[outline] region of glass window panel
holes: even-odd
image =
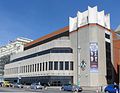
[[[37,63],[37,71],[39,71],[39,63]]]
[[[42,65],[40,62],[40,70],[41,72]]]
[[[63,61],[60,61],[59,70],[63,70]]]
[[[43,72],[44,70],[44,61],[43,63]]]
[[[58,70],[58,61],[55,61],[54,64],[54,70]]]
[[[32,72],[34,72],[34,63],[32,66],[32,69],[33,67]]]
[[[32,70],[32,65],[30,65],[30,73]]]
[[[69,70],[69,62],[67,61],[65,61],[65,70]]]
[[[37,67],[35,63],[35,73],[37,68]]]
[[[49,70],[53,70],[53,61],[50,61],[49,64]]]
[[[47,61],[46,63],[46,72],[47,70]]]
[[[74,61],[71,61],[70,64],[70,70],[73,70],[73,65],[74,67],[73,62]]]

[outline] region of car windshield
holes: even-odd
[[[41,85],[37,83],[36,85]]]
[[[38,83],[33,83],[30,85],[41,85]]]
[[[64,84],[64,86],[68,86],[72,84]]]
[[[118,89],[119,88],[118,85],[113,85],[115,86],[113,87]]]
[[[21,84],[19,83],[15,83],[19,85]]]
[[[113,88],[118,88],[118,85],[111,84],[109,85],[107,86]]]

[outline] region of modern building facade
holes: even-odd
[[[19,79],[21,83],[24,83],[29,84],[34,82],[49,83],[54,86],[58,86],[67,83],[72,83],[77,84],[83,86],[103,86],[109,83],[111,83],[115,82],[115,78],[114,75],[115,71],[114,66],[114,52],[113,45],[114,35],[115,35],[117,39],[116,33],[111,30],[110,29],[110,16],[109,14],[105,15],[103,11],[98,12],[97,7],[88,7],[88,10],[83,12],[78,12],[76,17],[72,18],[71,16],[69,19],[69,26],[63,28],[59,30],[33,41],[25,45],[24,50],[23,52],[16,54],[12,55],[11,58],[11,63],[5,65],[5,73],[4,78],[11,81],[15,82]]]
[[[4,65],[10,63],[10,55],[12,55],[23,51],[24,49],[24,45],[32,41],[31,39],[27,39],[27,38],[20,37],[20,38],[15,39],[17,40],[11,41],[6,45],[0,47],[0,72],[1,80],[0,81],[2,81],[4,72]]]

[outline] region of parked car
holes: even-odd
[[[104,90],[105,93],[120,93],[120,90],[118,85],[114,84],[109,84],[111,85],[106,86]]]
[[[3,82],[0,82],[0,87],[4,86],[3,85]]]
[[[46,86],[50,86],[50,83],[41,83],[41,85],[45,87]]]
[[[61,89],[61,90],[68,91],[72,91],[75,92],[73,91],[82,92],[83,89],[80,87],[76,85],[68,84],[66,84],[62,86]]]
[[[43,86],[39,83],[34,83],[32,84],[31,84],[30,88],[33,89],[43,89],[45,87]]]
[[[3,81],[3,82],[2,86],[5,87],[12,87],[12,84],[8,81]]]
[[[23,85],[18,83],[16,83],[12,85],[14,86],[12,87],[17,88],[23,88]]]

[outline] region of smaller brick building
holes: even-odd
[[[116,82],[120,84],[120,26],[118,26],[118,27],[115,32],[117,33],[114,34],[114,38],[113,42],[114,46],[113,45],[114,49],[114,62],[115,72],[116,70],[115,76]]]

